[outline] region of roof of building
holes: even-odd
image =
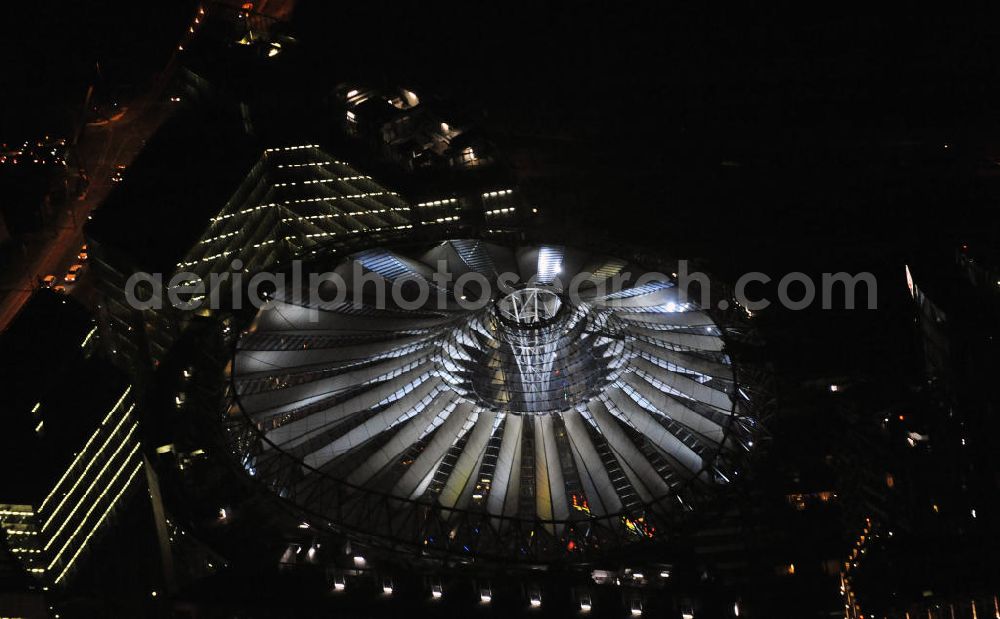
[[[5,429],[0,435],[0,466],[6,471],[0,501],[10,503],[35,504],[43,499],[100,421],[113,406],[127,387],[126,381],[111,365],[89,355],[82,342],[90,337],[94,326],[87,310],[72,298],[46,290],[35,294],[8,329],[0,335],[0,371],[7,389],[0,407]]]
[[[186,109],[176,114],[163,125],[124,174],[124,180],[115,189],[87,225],[86,232],[89,237],[103,245],[113,247],[131,258],[136,266],[158,272],[170,272],[203,231],[209,218],[218,212],[260,154],[260,147],[244,131],[238,115],[202,107],[198,109]]]
[[[961,324],[985,335],[984,329],[992,331],[996,328],[995,316],[1000,303],[1000,287],[996,273],[1000,272],[991,247],[970,246],[965,244],[952,253],[943,248],[939,251],[914,259],[905,268],[917,288],[942,310],[954,326]]]
[[[549,536],[577,538],[574,522],[583,521],[588,532],[573,543],[588,546],[654,536],[654,531],[698,502],[711,489],[734,481],[755,437],[757,384],[737,377],[719,325],[704,311],[686,300],[667,276],[638,277],[620,290],[608,282],[622,273],[643,273],[625,260],[560,246],[509,246],[458,238],[406,253],[376,248],[355,253],[332,270],[345,276],[344,291],[357,289],[350,273],[375,272],[393,283],[427,279],[443,264],[459,279],[477,273],[492,293],[509,273],[532,285],[489,297],[485,308],[462,307],[467,296],[439,287],[448,303],[433,293],[415,308],[369,302],[363,293],[339,304],[297,303],[288,296],[260,314],[241,341],[230,369],[243,418],[261,437],[261,452],[248,453],[242,463],[262,481],[294,470],[298,484],[287,490],[277,482],[285,499],[322,518],[338,499],[313,502],[312,496],[392,497],[393,517],[402,521],[439,510],[440,522],[466,520],[461,533],[434,532],[437,515],[403,533],[391,532],[376,507],[364,510],[362,523],[329,511],[338,526],[396,538],[429,551],[462,551],[498,556],[516,553],[514,546],[492,539],[505,533],[507,518],[519,532],[532,530],[540,553],[563,552],[560,543],[541,541]],[[581,282],[582,299],[556,294]]]

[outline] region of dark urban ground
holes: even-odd
[[[996,250],[1000,236],[1000,35],[996,11],[951,15],[912,6],[902,9],[824,4],[795,7],[642,3],[599,5],[595,3],[445,5],[387,2],[339,3],[299,0],[290,27],[311,59],[311,69],[295,77],[323,88],[347,80],[403,85],[456,105],[479,120],[518,175],[527,200],[547,207],[546,225],[577,230],[597,227],[623,242],[654,246],[676,257],[697,259],[716,276],[731,281],[747,271],[763,271],[776,281],[788,272],[872,272],[878,279],[878,309],[766,310],[758,319],[780,409],[758,474],[764,494],[784,501],[787,478],[799,489],[821,490],[838,482],[838,462],[849,461],[850,424],[916,398],[924,362],[902,264],[948,261],[963,243],[987,254]],[[73,136],[80,124],[89,85],[94,87],[91,103],[113,114],[114,105],[137,105],[167,63],[195,3],[100,1],[81,3],[45,2],[8,7],[0,72],[0,142],[13,143],[42,134]],[[46,229],[9,239],[0,250],[4,295],[30,294],[21,282],[34,276],[27,257],[69,220],[56,216]],[[798,546],[848,547],[855,528],[839,517],[788,534]],[[159,566],[142,548],[127,548],[128,531],[146,526],[149,515],[136,509],[114,533],[129,562],[153,574]],[[811,381],[824,389],[831,383],[859,386],[849,412],[802,395],[801,385]],[[146,600],[148,585],[120,566],[109,570],[103,580]],[[8,176],[0,180],[8,206],[28,180]],[[144,132],[116,143],[132,158],[141,148]],[[303,135],[312,121],[300,117],[286,122]],[[39,264],[65,266],[63,251]],[[774,285],[755,292],[775,299]],[[76,229],[65,247],[81,242]]]

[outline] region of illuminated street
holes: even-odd
[[[169,79],[171,69],[168,65],[162,77],[158,77],[152,90],[129,102],[127,113],[121,119],[102,125],[85,127],[76,149],[77,154],[90,179],[86,195],[81,199],[69,199],[54,225],[22,244],[22,251],[14,265],[3,270],[0,282],[0,331],[4,330],[38,288],[39,280],[52,273],[61,282],[68,268],[76,262],[81,247],[85,242],[83,227],[92,211],[97,210],[115,185],[111,180],[117,166],[123,165],[127,167],[142,149],[146,142],[172,110],[171,102],[164,100],[163,88]],[[74,286],[67,286],[68,293],[72,294]]]

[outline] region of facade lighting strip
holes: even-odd
[[[117,435],[120,428],[128,419],[128,414],[134,407],[130,407],[126,413],[119,421],[98,450],[91,458],[72,486],[52,512],[48,516],[42,524],[42,531],[44,531],[58,513],[67,500],[75,491],[97,459],[105,450],[112,439]],[[76,464],[75,460],[73,464],[67,471],[67,475],[71,471]]]
[[[110,457],[92,481],[70,513],[65,519],[58,529],[46,543],[44,550],[48,550],[51,545],[59,536],[84,501],[90,494],[107,469],[121,451],[127,444],[138,425],[136,422],[132,427],[120,445]],[[138,443],[136,443],[133,452],[138,449]],[[45,527],[43,525],[43,533]],[[51,518],[46,524],[51,521]]]
[[[125,491],[130,487],[143,465],[144,464],[140,461],[133,470],[125,484],[114,497],[104,512],[91,529],[83,540],[80,546],[67,563],[55,580],[56,584],[60,583],[68,571],[73,565],[80,554],[87,545],[92,536],[97,532],[112,510],[118,503]]]
[[[81,348],[85,348],[96,332],[97,330],[97,326],[94,326],[88,333],[83,340],[81,344]]]
[[[107,493],[125,470],[133,456],[138,452],[139,444],[137,443],[101,493],[94,501],[73,532],[53,558],[49,564],[47,569],[51,570],[60,559],[73,540],[79,533],[93,512]],[[140,460],[138,466],[143,465]]]
[[[114,413],[122,404],[131,391],[131,387],[128,387],[94,433],[90,437],[84,447],[76,457],[61,477],[57,483],[38,509],[38,513],[44,511],[46,505],[52,498],[70,473],[87,451],[90,446],[100,433],[102,428],[108,421]],[[129,412],[133,409],[130,407]]]

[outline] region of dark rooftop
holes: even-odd
[[[125,173],[125,180],[117,186],[86,227],[87,237],[130,256],[136,267],[155,272],[171,273],[180,258],[191,248],[214,215],[221,210],[263,151],[254,139],[243,132],[241,120],[234,111],[226,112],[199,105],[197,110],[183,109],[164,124]]]
[[[41,501],[102,419],[125,390],[127,383],[109,364],[95,358],[89,358],[82,344],[94,325],[85,307],[71,298],[54,292],[44,290],[35,294],[8,329],[0,337],[0,375],[8,388],[0,406],[0,413],[4,420],[4,430],[0,435],[0,468],[5,471],[2,502],[33,504]]]

